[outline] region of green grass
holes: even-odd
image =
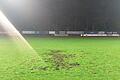
[[[28,60],[29,55],[28,56],[29,51],[27,52],[22,48],[24,47],[18,48],[21,50],[16,49],[16,44],[8,39],[4,38],[0,38],[0,79],[5,80],[120,80],[120,38],[93,38],[67,37],[41,37],[26,37],[26,38],[31,45],[36,51],[41,58],[43,59],[44,63],[39,60],[39,59],[35,61],[32,60],[21,64],[22,61],[27,60]],[[29,54],[32,55],[30,57],[33,55]]]

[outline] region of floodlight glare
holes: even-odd
[[[23,37],[19,32],[14,26],[7,18],[0,9],[0,27],[2,27],[5,32],[5,34],[9,36],[15,43],[21,47],[24,47],[28,50],[33,53],[37,53],[35,51]]]

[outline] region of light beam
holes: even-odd
[[[3,13],[4,12],[0,11],[0,24],[7,34],[8,35],[12,38],[12,39],[21,41],[31,49],[33,50],[33,49],[29,44],[23,37],[19,32],[7,18]]]

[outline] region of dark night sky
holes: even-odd
[[[2,10],[13,24],[19,29],[30,30],[78,30],[99,31],[105,30],[108,31],[120,31],[120,0],[0,0],[0,7]]]

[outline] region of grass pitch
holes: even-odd
[[[28,63],[20,63],[25,60],[26,62],[29,55],[25,53],[29,53],[24,50],[22,46],[20,50],[16,49],[16,45],[8,39],[4,38],[0,38],[0,79],[5,80],[119,80],[120,78],[120,38],[90,38],[70,37],[46,37],[42,38],[38,37],[26,37],[26,38],[31,45],[37,52],[44,62],[45,63],[41,63],[41,60],[38,59],[37,61],[32,60],[27,62]]]

